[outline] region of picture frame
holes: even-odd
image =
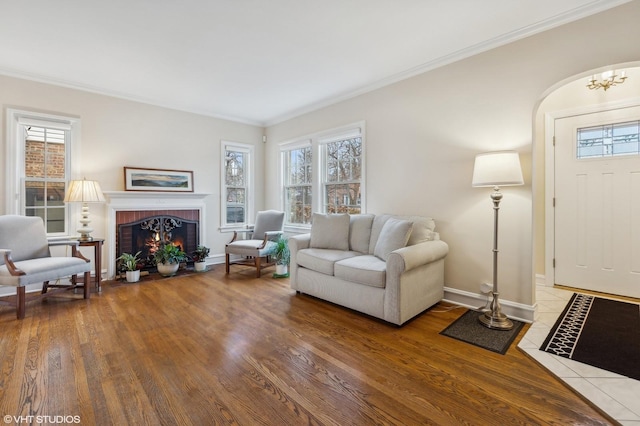
[[[124,166],[125,188],[126,191],[147,191],[170,192],[194,192],[193,179],[193,171],[164,169],[142,168]]]

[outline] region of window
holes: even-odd
[[[253,153],[253,146],[227,142],[223,142],[223,151],[222,153],[223,163],[222,167],[223,175],[221,179],[223,187],[222,190],[223,197],[222,208],[222,227],[235,227],[246,224],[251,220],[252,191],[251,178],[251,164]]]
[[[7,191],[7,209],[10,213],[41,217],[44,222],[48,236],[68,235],[68,224],[70,220],[66,205],[63,201],[68,182],[72,173],[70,169],[73,141],[79,132],[79,120],[70,118],[9,109],[7,113],[9,129],[8,155],[6,160],[7,178],[7,188],[14,188]]]
[[[66,232],[65,221],[65,209],[64,198],[67,179],[66,154],[66,131],[52,128],[31,126],[23,126],[25,159],[24,164],[25,175],[24,188],[24,214],[28,216],[38,216],[43,218],[48,233],[53,234],[58,233],[62,234]]]
[[[287,226],[308,226],[311,222],[312,212],[317,211],[328,213],[346,213],[355,214],[363,212],[364,164],[364,122],[312,135],[305,138],[283,143],[281,147],[281,167],[283,190],[283,208],[285,212]]]
[[[361,213],[361,194],[360,189],[361,185],[362,153],[362,137],[345,138],[323,144],[322,153],[324,177],[323,182],[324,197],[323,212],[330,213],[343,213],[356,214]]]
[[[290,149],[282,152],[282,158],[284,171],[283,175],[284,179],[285,219],[287,223],[306,224],[311,224],[312,202],[312,149],[310,143],[306,146]]]
[[[603,125],[577,129],[577,159],[618,156],[623,155],[640,155],[640,121],[629,122]]]

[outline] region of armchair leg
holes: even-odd
[[[44,281],[43,283],[42,292],[40,293],[44,294],[47,293],[48,289],[49,281]]]
[[[17,311],[17,319],[24,319],[25,315],[26,308],[25,299],[26,301],[25,287],[20,285],[17,289],[16,307]]]
[[[226,270],[226,274],[228,275],[230,271],[230,254],[228,253],[226,253],[225,260]]]
[[[89,299],[90,297],[90,284],[91,280],[90,271],[88,271],[84,273],[84,289],[83,287],[84,293],[84,299]]]

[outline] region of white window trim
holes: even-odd
[[[255,161],[255,157],[254,153],[255,149],[253,145],[242,143],[222,140],[220,156],[221,160],[220,175],[220,220],[221,224],[219,230],[222,232],[231,232],[231,231],[245,228],[253,222],[255,214],[254,207],[254,202],[255,196],[254,192],[255,184],[254,186],[255,172],[254,168]],[[226,224],[226,180],[225,153],[228,150],[240,151],[248,153],[247,182],[247,210],[245,213],[245,222],[241,224]]]
[[[323,160],[321,152],[321,145],[344,139],[356,137],[361,137],[363,145],[362,155],[361,186],[361,213],[366,213],[366,136],[365,132],[366,124],[365,120],[303,136],[279,143],[280,152],[279,159],[280,205],[283,210],[285,209],[285,199],[283,190],[285,181],[284,172],[284,165],[282,159],[283,152],[311,145],[313,156],[313,171],[312,186],[313,190],[312,201],[312,208],[314,212],[320,211],[323,204],[322,173],[324,173]],[[285,230],[293,233],[300,232],[308,232],[312,225],[296,224],[295,225],[285,224]]]
[[[81,170],[78,168],[80,148],[81,122],[79,118],[18,109],[8,108],[6,112],[6,124],[7,122],[5,153],[5,177],[6,181],[5,192],[5,214],[24,214],[23,207],[24,203],[22,187],[25,175],[24,164],[24,152],[20,147],[23,143],[22,136],[19,130],[21,125],[30,125],[60,129],[69,131],[69,145],[65,161],[65,167],[67,171],[67,182],[74,179],[80,179]],[[80,218],[80,206],[74,206],[78,208],[67,208],[66,219],[66,234],[71,235],[72,224],[78,222]],[[72,163],[71,158],[77,159]]]

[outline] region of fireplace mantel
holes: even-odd
[[[157,210],[198,210],[200,219],[199,231],[200,231],[199,239],[202,243],[206,242],[204,236],[206,235],[205,206],[205,198],[211,194],[184,192],[161,192],[151,191],[147,192],[137,191],[105,191],[104,194],[108,197],[107,207],[108,229],[107,236],[108,246],[107,275],[108,279],[113,279],[116,274],[115,266],[116,260],[116,212],[120,211]]]

